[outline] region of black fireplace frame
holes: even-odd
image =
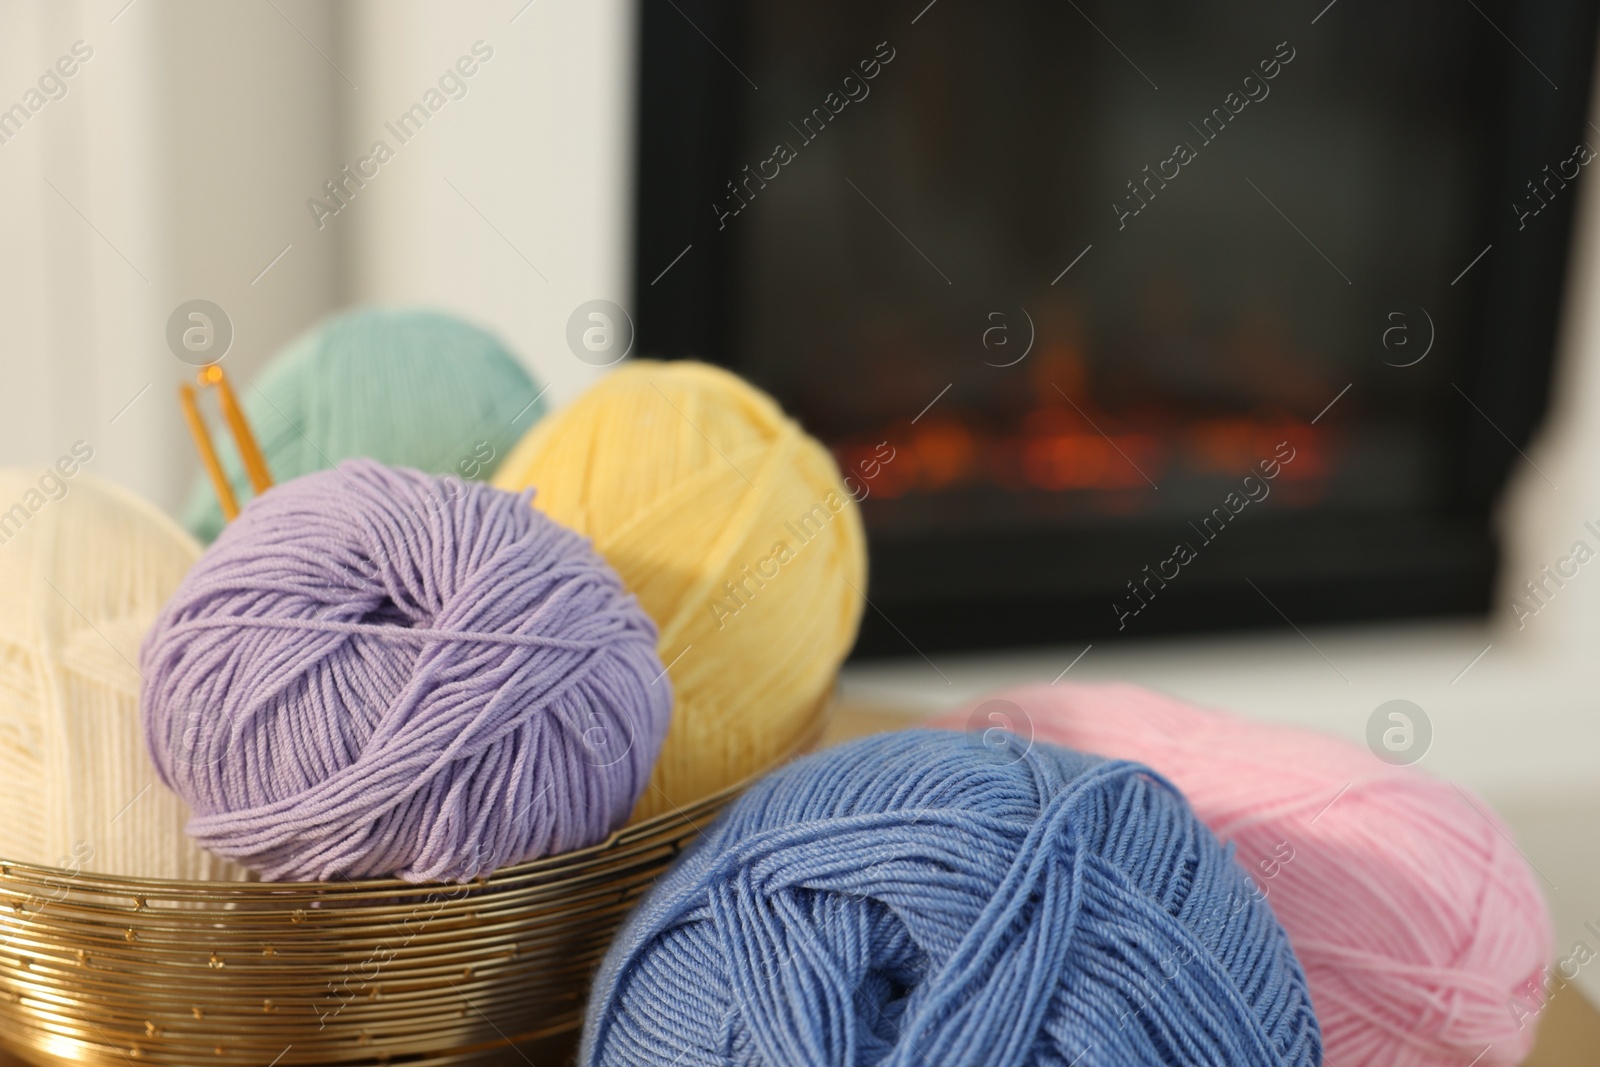
[[[855,655],[866,656],[1216,630],[1482,613],[1487,610],[1501,558],[1490,511],[1545,414],[1566,280],[1576,195],[1554,202],[1538,229],[1514,235],[1514,216],[1502,206],[1484,215],[1476,246],[1515,247],[1515,254],[1489,257],[1461,280],[1481,312],[1457,384],[1464,397],[1448,429],[1462,460],[1452,472],[1447,505],[1424,514],[1265,513],[1208,549],[1205,565],[1163,594],[1162,609],[1119,631],[1104,576],[1131,577],[1172,552],[1170,532],[1131,529],[1121,537],[1035,532],[873,540],[870,603]],[[666,358],[693,357],[740,369],[736,342],[740,299],[737,249],[709,206],[729,175],[737,173],[745,5],[735,0],[651,0],[639,4],[633,291],[637,353]],[[1528,163],[1555,142],[1586,137],[1598,7],[1573,0],[1482,1],[1487,17],[1541,60],[1538,69],[1508,46],[1499,67],[1484,76],[1503,79],[1498,112],[1487,117],[1503,147],[1485,203],[1506,204],[1520,194]],[[923,3],[904,4],[907,24]]]

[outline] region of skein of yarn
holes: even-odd
[[[694,1064],[1020,1067],[1024,1065],[1315,1065],[1322,1049],[1303,976],[1283,931],[1244,873],[1171,787],[1141,767],[1005,737],[992,749],[947,731],[917,730],[862,739],[791,764],[755,785],[653,890],[610,950],[590,1001],[580,1062],[586,1065],[654,1064],[667,1048]]]
[[[194,807],[189,832],[205,847],[281,881],[394,874],[413,881],[472,879],[504,865],[593,844],[623,823],[647,781],[671,711],[670,685],[655,652],[656,627],[585,540],[529,507],[526,496],[357,459],[277,486],[252,501],[187,575],[142,648],[145,735],[162,779]]]
[[[146,501],[81,469],[94,450],[80,442],[47,471],[0,469],[0,501],[11,506],[0,513],[0,826],[0,859],[131,877],[225,880],[245,877],[246,871],[200,850],[182,831],[189,812],[179,799],[157,786],[138,725],[138,643],[201,550],[190,537]]]
[[[1413,769],[1387,765],[1359,746],[1306,730],[1260,723],[1196,707],[1129,685],[1059,685],[1004,690],[975,708],[979,722],[1030,726],[1037,737],[1114,758],[1137,759],[1173,780],[1216,836],[1235,845],[1287,931],[1307,974],[1330,1062],[1368,1067],[1511,1067],[1529,1054],[1542,997],[1542,969],[1552,957],[1551,923],[1546,903],[1507,829],[1481,800]],[[963,712],[939,721],[957,729],[970,720]]]
[[[330,317],[283,347],[241,393],[241,402],[276,482],[283,482],[350,458],[372,458],[392,465],[486,480],[508,451],[544,411],[540,390],[510,352],[492,335],[454,316],[421,309],[364,308]],[[206,478],[197,476],[184,512],[184,524],[205,544],[216,538],[225,523],[213,488]],[[232,439],[220,440],[217,451],[238,500],[248,498],[248,480]]]
[[[865,584],[865,541],[859,514],[829,453],[783,413],[770,397],[725,370],[694,362],[635,361],[617,369],[568,407],[535,427],[506,460],[493,482],[506,489],[538,488],[536,507],[591,538],[660,627],[660,656],[669,666],[678,703],[653,782],[635,814],[643,817],[682,806],[760,771],[793,750],[818,727],[817,712],[856,636]]]

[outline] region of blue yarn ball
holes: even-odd
[[[1122,1067],[1130,1064],[1313,1065],[1321,1062],[1321,1040],[1302,971],[1284,932],[1248,877],[1168,782],[1139,765],[991,735],[995,748],[960,733],[920,730],[863,739],[800,761],[764,779],[739,801],[647,896],[603,963],[588,1011],[582,1064],[821,1065]]]
[[[373,307],[332,316],[284,346],[249,384],[235,388],[276,483],[280,483],[351,458],[368,458],[432,473],[485,481],[516,442],[544,412],[539,387],[497,337],[457,317],[431,310]],[[219,535],[225,520],[210,482],[202,473],[195,481],[184,511],[184,525],[207,544]],[[237,499],[242,503],[250,496],[249,482],[228,432],[212,435]]]

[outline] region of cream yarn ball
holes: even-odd
[[[75,459],[64,455],[58,468],[0,470],[0,859],[124,876],[178,879],[242,879],[246,871],[202,851],[183,832],[189,812],[180,799],[160,784],[144,744],[139,717],[139,645],[157,613],[201,551],[195,541],[147,501],[79,469]]]

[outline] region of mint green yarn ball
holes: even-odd
[[[485,480],[523,434],[545,412],[538,385],[496,337],[454,316],[426,310],[366,308],[331,317],[283,347],[249,384],[234,385],[276,484],[357,457],[475,480]],[[204,543],[214,540],[225,523],[214,491],[203,471],[193,486],[184,511],[184,525]],[[228,432],[213,433],[218,452],[240,504],[250,497],[249,481]]]

